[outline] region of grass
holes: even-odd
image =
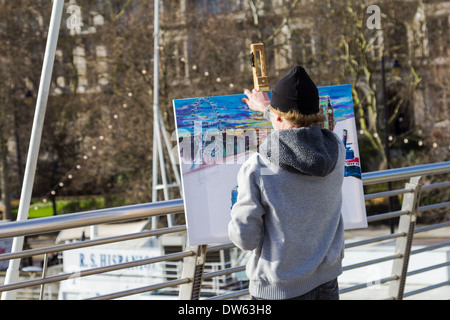
[[[61,214],[72,213],[91,210],[103,208],[104,202],[102,197],[95,197],[83,198],[76,197],[72,198],[56,199],[56,210],[57,214]],[[35,218],[39,218],[46,217],[54,215],[53,205],[51,201],[44,202],[40,200],[38,201],[34,201],[30,204],[29,215],[29,219]],[[14,206],[12,211],[13,215],[17,215],[18,210],[18,206]]]

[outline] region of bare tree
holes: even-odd
[[[399,120],[416,121],[410,110],[423,88],[431,88],[443,99],[448,96],[448,82],[438,81],[447,75],[445,68],[434,65],[425,70],[423,66],[428,55],[417,53],[425,50],[430,22],[416,15],[424,5],[421,0],[409,1],[406,9],[397,2],[383,1],[379,4],[381,11],[381,30],[367,28],[367,5],[355,0],[346,0],[342,2],[285,0],[274,1],[246,0],[217,2],[163,1],[161,10],[159,107],[169,134],[175,129],[172,100],[177,98],[242,93],[243,88],[253,87],[249,57],[250,43],[261,42],[265,43],[270,84],[295,63],[305,66],[319,85],[351,83],[358,127],[361,133],[362,145],[375,156],[362,159],[372,167],[386,168],[382,82],[379,63],[382,56],[398,59],[403,65],[401,74],[386,74],[389,133],[393,133],[399,125]],[[82,14],[82,25],[79,31],[69,29],[65,23],[71,13],[64,12],[41,152],[36,181],[38,196],[49,195],[52,190],[62,195],[99,194],[104,195],[108,206],[113,205],[118,197],[131,204],[150,200],[152,180],[153,102],[153,2],[133,0],[117,1],[102,1],[76,0]],[[0,121],[2,138],[19,151],[6,156],[8,170],[11,193],[20,189],[20,171],[26,151],[31,125],[33,104],[25,102],[28,89],[35,97],[42,63],[47,25],[51,9],[50,2],[31,5],[24,1],[2,1],[0,13]],[[427,137],[430,143],[444,144],[449,133],[439,126]],[[405,126],[389,143],[393,146],[412,132],[410,126]],[[443,109],[440,122],[445,121],[447,111]],[[172,172],[167,160],[167,171]]]

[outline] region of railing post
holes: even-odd
[[[194,251],[195,255],[184,258],[183,265],[182,278],[188,278],[191,280],[189,283],[181,285],[179,295],[179,300],[198,300],[200,296],[201,287],[202,283],[204,266],[206,261],[206,255],[207,245],[198,245],[189,247],[188,250]]]
[[[389,288],[389,296],[396,300],[401,300],[403,297],[409,261],[416,220],[417,210],[420,198],[421,186],[419,183],[421,177],[412,177],[409,183],[406,183],[405,188],[410,188],[414,190],[405,194],[403,198],[402,211],[409,211],[409,214],[401,216],[399,221],[398,232],[405,234],[405,236],[397,238],[396,243],[395,252],[397,254],[401,254],[401,258],[394,260],[392,268],[392,276],[396,276],[399,278],[391,282]]]

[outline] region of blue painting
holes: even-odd
[[[252,111],[241,100],[245,95],[236,95],[218,96],[178,99],[173,101],[183,186],[183,194],[188,231],[189,245],[228,242],[227,226],[230,219],[230,209],[236,196],[237,173],[242,164],[248,159],[253,152],[258,152],[259,146],[273,130],[271,123],[262,117],[261,113]],[[350,85],[319,87],[320,109],[326,116],[326,120],[321,126],[336,133],[346,146],[346,166],[345,170],[343,215],[346,229],[359,228],[367,226],[361,178],[361,171],[352,97]]]

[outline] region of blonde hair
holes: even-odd
[[[284,119],[289,122],[295,127],[307,127],[313,125],[318,125],[326,120],[326,115],[319,113],[309,115],[305,115],[300,113],[295,110],[291,110],[288,112],[283,112],[271,107],[271,111],[272,111]]]

